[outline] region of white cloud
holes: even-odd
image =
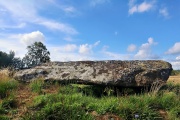
[[[136,12],[139,13],[146,12],[152,9],[154,5],[154,2],[147,2],[145,1],[139,4],[135,4],[135,0],[130,0],[129,3],[129,11],[128,11],[130,15],[136,13]]]
[[[1,21],[4,25],[5,26],[15,26],[12,24],[19,24],[24,23],[28,24],[30,23],[36,25],[41,25],[45,27],[50,30],[56,30],[66,34],[75,35],[73,34],[78,34],[77,30],[71,26],[65,23],[58,21],[54,21],[48,18],[42,17],[42,16],[37,13],[39,13],[38,11],[40,7],[38,6],[36,1],[32,0],[33,1],[26,1],[18,0],[14,1],[14,0],[3,1],[1,0],[0,3],[0,5],[5,12],[5,15],[3,15],[7,17],[0,17],[2,18]],[[65,7],[63,10],[67,12],[71,12],[76,9],[72,7]],[[25,27],[22,24],[20,27],[22,26]],[[44,4],[40,4],[38,5],[42,5]],[[10,21],[12,22],[9,22]]]
[[[81,54],[88,55],[86,54],[91,54],[92,52],[92,45],[87,44],[83,44],[81,45],[80,45],[79,49],[79,53]]]
[[[90,5],[94,7],[100,4],[104,4],[105,3],[110,2],[110,0],[90,0]]]
[[[68,7],[64,7],[63,10],[67,13],[72,13],[76,11],[76,9],[72,6],[66,6]]]
[[[177,55],[176,60],[179,60],[180,62],[180,56],[178,56]]]
[[[94,47],[95,46],[99,45],[100,41],[98,41],[94,43]]]
[[[175,62],[171,62],[171,63],[173,67],[173,69],[178,70],[180,70],[180,61],[173,61]]]
[[[68,45],[60,46],[53,46],[55,45],[47,46],[47,47],[49,50],[51,54],[52,61],[73,61],[90,60],[98,60],[96,59],[98,58],[94,57],[93,50],[95,44],[92,45],[88,44],[83,44],[79,46],[75,44],[66,44]]]
[[[131,58],[132,58],[130,54],[122,54],[108,51],[107,48],[108,50],[109,46],[104,46],[101,53],[104,55],[103,59],[110,60],[127,60]],[[101,59],[102,59],[102,58],[101,57]]]
[[[174,46],[169,49],[166,53],[167,54],[180,54],[180,42],[178,42],[174,44]]]
[[[35,6],[34,6],[33,2],[29,1],[15,0],[17,1],[12,0],[4,1],[1,0],[0,3],[1,7],[3,7],[3,8],[6,12],[6,14],[10,13],[12,17],[15,17],[19,19],[20,20],[27,19],[29,19],[34,20],[31,18],[35,18],[36,14]]]
[[[10,50],[13,50],[15,52],[15,56],[18,57],[23,57],[26,52],[26,47],[28,46],[26,46],[20,42],[19,37],[19,35],[18,34],[14,35],[16,34],[8,34],[4,35],[4,36],[0,38],[0,51],[5,51],[3,52],[9,53]]]
[[[63,38],[65,39],[63,40],[69,41],[73,41],[73,38],[69,36],[67,36]]]
[[[136,49],[137,48],[136,45],[132,44],[130,44],[127,49],[128,52],[134,52]]]
[[[76,50],[77,50],[78,46],[77,48],[77,45],[73,44],[67,44],[64,48],[65,51],[72,52]]]
[[[58,30],[66,34],[73,35],[77,34],[79,33],[75,30],[77,29],[75,29],[69,25],[67,24],[62,23],[53,21],[42,19],[40,19],[40,21],[39,19],[37,23],[46,27],[53,30]]]
[[[148,38],[148,43],[146,43],[142,44],[138,52],[137,53],[136,55],[135,53],[135,59],[155,59],[160,58],[158,56],[152,53],[151,46],[155,45],[158,43],[154,42],[153,38],[149,37],[151,38]]]
[[[160,9],[159,12],[160,14],[166,18],[170,17],[169,16],[169,14],[168,9],[164,7],[165,8]]]
[[[79,46],[79,53],[81,54],[88,55],[93,54],[93,50],[92,49],[97,46],[99,45],[100,41],[99,41],[95,42],[95,43],[91,45],[92,44],[83,44]]]
[[[99,53],[93,54],[93,48],[95,48],[98,44],[99,46],[100,41],[98,41],[93,44],[84,44],[80,45],[74,44],[67,44],[59,46],[57,45],[52,44],[48,44],[44,43],[49,51],[50,51],[50,56],[52,61],[70,61],[89,60],[97,60],[99,56],[95,56]],[[3,51],[8,53],[11,50],[15,51],[15,52],[16,57],[19,57],[23,58],[24,56],[27,52],[27,45],[29,45],[34,42],[38,40],[38,41],[45,42],[45,36],[39,31],[34,31],[34,32],[23,34],[1,34],[0,32],[0,51]]]
[[[55,61],[77,61],[88,60],[92,60],[95,59],[91,56],[87,56],[80,54],[76,52],[68,53],[70,52],[60,52],[54,51],[50,49],[49,48],[50,53],[50,57],[53,58],[50,60]]]
[[[20,23],[16,25],[4,25],[3,22],[0,26],[2,30],[2,28],[5,29],[10,29],[8,28],[12,29],[10,28],[14,29],[18,28],[16,29],[20,28],[24,28],[26,25],[26,23],[22,22],[24,23]]]
[[[37,41],[43,42],[45,41],[45,37],[44,37],[43,33],[42,33],[39,31],[34,31],[34,32],[23,34],[5,34],[1,35],[0,42],[0,50],[8,53],[11,49],[12,50],[15,52],[16,57],[20,57],[22,58],[26,54],[27,50],[26,51],[27,46],[32,44]]]
[[[35,31],[33,32],[20,35],[20,40],[23,44],[28,45],[30,45],[34,43],[35,42],[44,42],[45,41],[45,37],[44,37],[43,33],[42,33],[39,31]]]
[[[69,44],[62,46],[57,46],[59,47],[55,46],[54,46],[50,48],[54,50],[52,51],[61,52],[75,52],[78,48],[78,46],[74,44]]]

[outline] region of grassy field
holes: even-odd
[[[168,82],[170,82],[176,84],[180,84],[180,75],[176,75],[178,76],[170,76],[168,80]]]
[[[180,91],[179,76],[171,76],[168,81],[167,85],[163,86],[158,92],[154,91],[150,92],[146,91],[142,92],[136,92],[132,89],[124,89],[120,91],[111,87],[104,87],[83,85],[71,84],[65,85],[61,85],[57,83],[45,83],[42,77],[30,83],[19,83],[6,75],[1,73],[0,76],[0,120],[60,120],[180,120]]]

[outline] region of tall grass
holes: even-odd
[[[108,114],[115,115],[124,120],[162,120],[166,118],[170,120],[178,120],[180,117],[180,85],[176,85],[169,83],[163,87],[161,84],[155,84],[152,87],[150,92],[148,93],[145,92],[140,94],[136,94],[136,93],[129,95],[128,92],[133,92],[128,89],[124,89],[123,92],[128,94],[125,94],[120,96],[114,95],[115,92],[113,88],[109,87],[81,85],[72,84],[68,85],[58,85],[58,93],[50,94],[40,94],[35,97],[30,107],[28,107],[28,111],[22,119],[29,120],[42,120],[44,119],[49,120],[53,119],[70,120],[94,120],[98,116],[102,116]],[[0,79],[0,96],[4,98],[0,100],[0,119],[7,119],[6,115],[11,114],[8,112],[16,108],[15,98],[9,94],[18,86],[17,82],[16,82],[7,76],[2,76],[1,74]],[[38,78],[30,83],[29,87],[31,88],[32,92],[42,93],[42,90],[48,86],[44,82],[43,78]],[[159,111],[163,111],[167,114],[163,115]],[[94,112],[98,113],[95,115],[92,113]]]
[[[7,74],[1,73],[0,74],[0,99],[6,97],[11,93],[13,89],[17,88],[18,84],[18,82],[9,77]]]
[[[40,94],[41,92],[42,94],[42,90],[44,83],[44,79],[42,78],[38,78],[36,79],[32,81],[31,80],[30,87],[32,91]]]
[[[46,120],[53,119],[82,119],[93,120],[96,118],[92,114],[93,111],[96,111],[98,116],[99,115],[112,114],[117,115],[121,118],[125,120],[141,119],[152,120],[161,120],[166,119],[159,112],[159,110],[164,110],[167,114],[167,118],[174,120],[178,119],[180,116],[179,108],[180,104],[180,95],[173,92],[169,92],[167,88],[156,94],[147,94],[147,93],[136,95],[137,94],[126,96],[122,96],[118,97],[114,96],[105,96],[97,97],[88,93],[93,93],[92,87],[86,86],[80,89],[76,86],[72,85],[67,86],[61,86],[58,94],[49,94],[37,96],[34,100],[32,107],[32,109],[36,112],[30,113],[26,116],[26,119],[48,119]],[[85,90],[88,94],[84,94]]]

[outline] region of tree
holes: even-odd
[[[0,51],[0,68],[7,67],[11,66],[12,65],[15,54],[15,52],[14,51],[10,51],[8,55],[6,52],[4,52]]]
[[[12,68],[17,69],[21,69],[25,66],[24,65],[22,61],[21,58],[15,58],[13,59]]]
[[[41,42],[36,42],[31,45],[27,47],[28,52],[25,56],[22,61],[25,65],[25,67],[30,68],[28,67],[32,67],[38,65],[42,63],[45,63],[50,61],[50,53],[47,49],[45,45]]]

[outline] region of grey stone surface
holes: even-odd
[[[54,62],[46,63],[36,67],[19,71],[15,73],[14,77],[16,80],[23,81],[27,81],[27,82],[39,77],[44,77],[45,80],[57,80],[61,82],[67,82],[87,84],[105,85],[116,86],[133,86],[131,87],[144,86],[149,85],[156,81],[162,81],[166,82],[169,76],[172,69],[172,67],[170,63],[164,61],[156,60],[151,60],[141,61],[137,60],[131,61],[127,61],[112,60],[108,61],[85,61],[63,62]]]

